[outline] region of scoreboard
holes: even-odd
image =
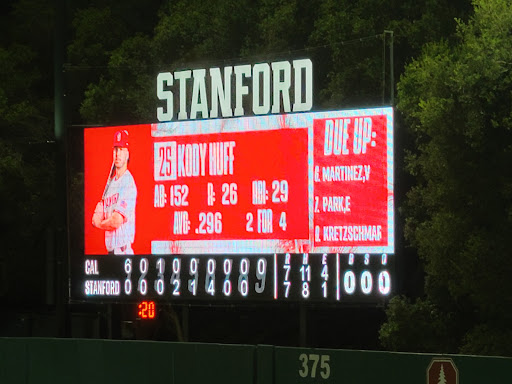
[[[306,301],[332,303],[379,302],[386,299],[393,290],[394,263],[393,108],[380,108],[174,122],[128,126],[85,128],[83,138],[84,189],[83,252],[71,258],[71,301],[124,302],[146,300],[194,302]],[[116,158],[116,147],[125,147],[126,165]],[[118,224],[106,224],[112,212],[117,212]],[[105,220],[101,226],[93,221],[95,216]],[[134,183],[127,185],[127,173]]]
[[[85,259],[85,273],[82,296],[92,301],[101,301],[150,300],[183,302],[198,301],[288,301],[292,302],[305,301],[319,303],[366,303],[382,301],[390,294],[392,285],[392,261],[387,254],[378,255],[310,254],[287,254],[266,255],[202,255],[118,257],[110,260]]]

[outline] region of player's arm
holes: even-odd
[[[95,227],[99,228],[100,225],[103,220],[104,216],[103,204],[101,200],[100,202],[98,202],[95,208],[92,218],[92,225]]]
[[[97,227],[104,230],[109,230],[109,231],[117,229],[125,222],[125,219],[123,215],[116,211],[114,211],[110,218],[101,221]]]
[[[99,228],[106,230],[115,230],[130,219],[127,218],[131,217],[130,212],[133,212],[135,208],[135,200],[137,191],[136,190],[135,185],[129,185],[128,187],[124,187],[121,192],[115,208],[110,218],[102,221]]]
[[[97,228],[104,230],[114,230],[120,227],[125,221],[125,217],[121,213],[114,211],[110,218],[104,219],[103,203],[99,202],[96,206],[92,219],[92,225]]]

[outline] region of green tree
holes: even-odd
[[[325,46],[326,50],[322,54],[322,66],[320,70],[328,73],[318,93],[322,103],[335,108],[340,105],[360,107],[366,105],[372,106],[391,102],[389,95],[390,78],[388,65],[390,37],[382,35],[385,30],[393,31],[395,79],[402,73],[404,67],[411,59],[419,54],[422,46],[426,43],[435,41],[452,33],[455,27],[455,17],[465,19],[471,8],[469,1],[429,0],[408,0],[397,2],[363,0],[355,2],[348,0],[326,0],[319,3],[319,15],[314,21],[315,27],[310,37],[310,43],[314,46]]]
[[[44,291],[44,274],[46,229],[53,222],[54,170],[53,147],[51,143],[53,136],[52,124],[53,110],[50,93],[46,91],[51,83],[51,58],[53,11],[48,3],[26,0],[5,5],[6,14],[2,16],[0,46],[0,221],[0,265],[5,268],[0,278],[0,294],[5,294],[6,302],[36,302],[42,300]]]
[[[121,41],[111,38],[111,34],[100,32],[109,27],[118,32],[119,20],[111,22],[115,7],[98,9],[94,7],[76,13],[74,24],[76,36],[69,48],[72,63],[96,61],[105,67],[95,79],[90,79],[80,110],[82,118],[89,123],[122,123],[137,121],[155,121],[156,84],[154,80],[158,72],[208,66],[284,59],[307,56],[315,58],[315,108],[320,109],[370,105],[389,103],[389,87],[387,51],[382,35],[385,29],[395,29],[395,67],[398,75],[408,60],[418,53],[423,43],[439,39],[455,27],[454,17],[465,18],[469,8],[469,0],[450,2],[446,0],[416,2],[412,0],[393,4],[385,2],[363,1],[357,2],[324,0],[243,1],[225,0],[213,4],[197,1],[177,1],[161,4],[153,30],[147,27],[140,33],[130,33]]]
[[[226,59],[238,57],[245,42],[245,38],[252,25],[252,9],[249,1],[223,1],[216,6],[200,1],[177,1],[163,4],[158,13],[158,21],[151,33],[137,33],[124,39],[109,53],[106,68],[100,76],[99,81],[89,83],[79,112],[86,122],[119,124],[137,121],[155,122],[156,85],[155,81],[157,73],[163,71],[173,71],[186,66],[210,66],[219,65]],[[79,51],[84,57],[88,55],[85,44]]]
[[[418,251],[426,269],[425,298],[412,303],[403,298],[393,299],[388,309],[388,322],[381,328],[381,340],[388,348],[443,352],[455,352],[512,355],[512,333],[509,328],[512,318],[512,261],[508,242],[512,235],[512,173],[508,170],[512,164],[512,70],[512,5],[506,0],[478,1],[474,2],[475,14],[467,24],[459,20],[455,39],[427,45],[420,58],[409,64],[398,85],[398,108],[403,114],[414,143],[406,158],[407,169],[417,182],[407,195],[406,237]],[[430,335],[430,339],[416,338],[409,331],[412,324],[418,326],[418,331]],[[438,321],[429,321],[433,313],[438,314]]]

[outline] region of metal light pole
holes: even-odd
[[[63,65],[64,61],[64,46],[65,0],[55,0],[54,57],[54,131],[56,146],[55,164],[56,168],[56,237],[55,258],[56,262],[55,271],[55,298],[58,329],[58,336],[65,337],[69,335],[68,328],[69,328],[67,310],[68,286],[67,260],[68,256],[67,237],[67,218],[66,147],[66,134],[65,121]]]

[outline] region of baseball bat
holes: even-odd
[[[111,166],[109,169],[108,177],[106,183],[102,196],[102,201],[105,197],[105,195],[107,191],[109,186],[112,179],[112,173],[115,161],[115,159],[113,159]]]

